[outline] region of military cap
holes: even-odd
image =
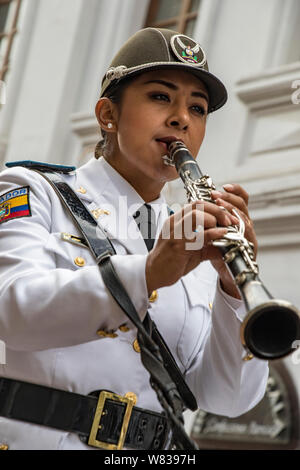
[[[209,71],[205,53],[202,47],[196,41],[189,37],[172,30],[161,28],[156,28],[148,27],[137,32],[130,38],[126,42],[113,59],[102,81],[101,98],[110,89],[117,87],[122,80],[128,77],[133,77],[141,73],[166,68],[172,68],[186,70],[199,78],[206,85],[209,96],[209,112],[212,112],[224,105],[227,100],[227,92],[223,83]]]

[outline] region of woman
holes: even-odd
[[[246,412],[263,397],[268,373],[267,363],[257,360],[243,362],[244,353],[239,339],[240,323],[245,313],[243,303],[218,251],[210,242],[224,236],[229,225],[238,223],[231,209],[236,208],[246,224],[246,237],[258,247],[247,209],[247,193],[239,184],[226,185],[225,191],[212,193],[216,203],[190,204],[171,215],[161,191],[165,183],[178,177],[175,168],[168,164],[168,145],[174,140],[182,140],[196,159],[205,133],[207,115],[224,104],[227,97],[224,85],[208,71],[204,52],[194,40],[170,30],[147,28],[136,33],[117,54],[103,79],[101,94],[95,112],[105,139],[96,146],[96,157],[77,170],[59,167],[58,172],[97,220],[99,232],[109,237],[115,251],[110,259],[141,320],[149,313],[164,338],[201,409],[233,417]],[[6,365],[1,365],[0,376],[12,381],[3,381],[0,402],[0,442],[11,449],[91,449],[87,438],[91,424],[91,399],[85,398],[94,391],[108,390],[122,397],[130,392],[137,402],[130,419],[125,448],[164,448],[167,432],[161,406],[149,382],[149,375],[141,362],[136,329],[107,289],[97,265],[78,228],[53,189],[40,173],[30,170],[30,163],[22,162],[3,172],[0,179],[1,229],[2,246],[0,280],[1,290],[0,337],[6,344]],[[115,411],[105,405],[95,434],[101,448],[118,444],[122,418],[118,429],[111,425]],[[146,222],[146,228],[155,226],[156,241],[152,248],[144,232],[143,212],[155,215]],[[202,244],[187,247],[192,242],[199,232],[203,235]],[[34,168],[43,171],[45,167],[38,165]]]

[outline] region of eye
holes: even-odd
[[[206,116],[207,115],[207,111],[205,107],[201,105],[193,105],[192,108],[196,113],[202,116]]]
[[[160,101],[168,101],[166,102],[170,101],[169,96],[167,94],[163,93],[151,93],[151,95],[150,95],[152,99]]]

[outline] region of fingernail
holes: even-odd
[[[226,184],[222,186],[224,187],[223,188],[227,191],[232,191],[234,188],[235,187],[231,184]]]
[[[222,199],[218,198],[217,200],[216,198],[216,202],[215,200],[216,204],[217,204],[221,207],[219,208],[223,208],[224,209],[223,203],[224,201]]]
[[[235,224],[239,224],[239,219],[237,217],[233,216],[232,215],[232,220]]]
[[[211,192],[211,195],[215,198],[221,197],[222,195],[222,193],[218,191],[214,190]]]

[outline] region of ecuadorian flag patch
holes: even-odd
[[[6,193],[0,196],[0,223],[6,222],[6,221],[22,217],[27,217],[31,216],[30,204],[29,200],[30,188],[28,185],[27,187],[23,187],[17,188]]]

